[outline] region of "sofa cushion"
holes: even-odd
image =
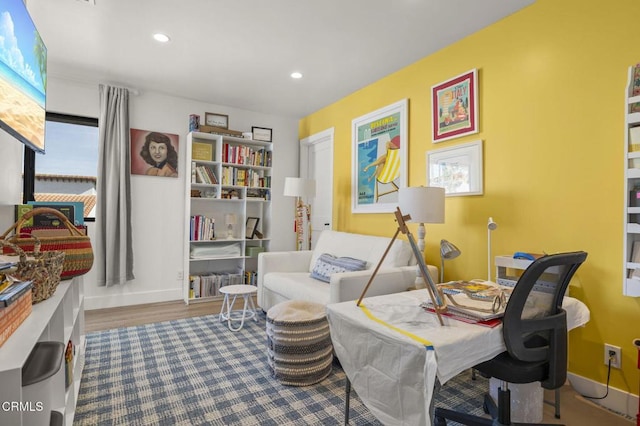
[[[367,269],[371,269],[377,265],[389,245],[391,238],[327,230],[323,230],[320,234],[312,255],[308,270],[311,273],[320,255],[324,253],[330,253],[337,257],[352,257],[357,259],[361,259],[367,262]],[[406,241],[396,240],[391,247],[381,266],[383,268],[401,266],[405,266],[413,264],[413,254],[410,246]]]
[[[365,270],[368,262],[350,257],[336,257],[328,253],[323,253],[316,261],[310,275],[313,278],[329,283],[331,274],[349,271],[356,271]]]
[[[271,272],[264,275],[263,284],[264,288],[288,300],[300,300],[309,301],[325,305],[329,303],[329,293],[327,284],[323,282],[310,277],[308,272]]]

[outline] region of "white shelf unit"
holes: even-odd
[[[623,247],[623,294],[627,296],[640,297],[640,277],[632,279],[632,275],[636,269],[640,269],[640,199],[634,196],[640,193],[640,141],[632,140],[631,133],[632,129],[640,126],[640,112],[632,112],[639,108],[631,108],[636,104],[640,104],[640,95],[633,96],[633,75],[634,67],[630,67],[628,73],[628,80],[625,93],[624,164],[625,177],[624,182],[624,194]],[[634,243],[637,247],[634,255]],[[637,188],[638,192],[633,191]]]
[[[50,409],[63,414],[64,425],[71,426],[73,422],[82,373],[84,367],[86,343],[84,327],[84,301],[83,276],[69,280],[61,281],[55,292],[49,299],[33,305],[32,312],[19,327],[0,348],[0,403],[23,403],[23,409],[10,410],[0,409],[0,425],[30,425],[49,424]],[[44,381],[30,386],[35,388],[27,392],[22,385],[22,369],[35,345],[42,341],[56,341],[66,344],[72,340],[75,349],[72,363],[73,379],[69,387],[65,387],[65,360],[56,374]],[[44,410],[38,412],[36,403],[42,403]],[[35,401],[29,395],[38,397]]]
[[[235,137],[196,132],[190,132],[187,138],[187,170],[191,171],[193,167],[205,166],[214,173],[217,183],[202,183],[199,177],[187,177],[185,190],[184,247],[184,263],[183,296],[185,303],[222,298],[217,291],[212,295],[194,297],[191,287],[191,277],[213,274],[243,274],[242,282],[247,283],[244,273],[257,271],[257,255],[247,255],[247,247],[260,247],[256,250],[268,251],[270,243],[271,205],[271,173],[272,147],[271,143]],[[193,238],[191,230],[191,218],[197,214],[214,220],[215,240]],[[246,222],[248,217],[258,218],[257,230],[262,234],[263,238],[246,238]],[[233,227],[232,237],[228,239],[225,219],[226,215],[235,215],[236,223]],[[218,252],[192,257],[194,251],[216,251]],[[194,159],[194,143],[197,144],[199,155]],[[211,159],[202,156],[202,152],[210,152]],[[227,198],[233,191],[238,198]],[[264,161],[250,161],[257,156]],[[242,153],[234,156],[231,152]]]
[[[510,255],[500,255],[495,257],[496,273],[496,283],[504,286],[515,287],[518,280],[524,271],[534,262],[527,259],[517,259]],[[550,267],[540,278],[534,286],[537,291],[548,292],[553,292],[556,282],[555,277],[550,277],[549,281],[545,283],[545,276],[548,274],[561,274],[561,267]],[[564,294],[569,296],[569,286]]]

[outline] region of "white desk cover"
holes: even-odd
[[[401,332],[388,327],[372,319],[353,301],[327,305],[327,314],[334,348],[343,368],[359,397],[377,418],[386,425],[431,425],[429,410],[436,376],[442,384],[466,369],[492,358],[506,350],[503,340],[501,325],[492,328],[466,323],[443,316],[444,326],[440,326],[436,315],[427,312],[418,305],[429,298],[425,289],[367,298],[362,303],[376,318],[401,330],[431,342],[433,346],[427,346]],[[566,296],[562,306],[567,312],[568,330],[583,325],[589,321],[590,315],[588,308],[579,300]]]

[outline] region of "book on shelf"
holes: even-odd
[[[629,151],[631,152],[635,152],[640,151],[640,126],[635,126],[637,127],[630,127],[629,130]]]
[[[14,282],[0,292],[0,309],[4,308],[10,305],[19,299],[21,296],[32,288],[32,281],[18,281]]]
[[[633,241],[632,246],[630,262],[640,264],[640,241],[636,240],[638,241]],[[640,268],[629,271],[628,278],[631,278],[640,280]]]

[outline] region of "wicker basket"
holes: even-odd
[[[60,251],[40,251],[40,242],[36,238],[36,243],[33,252],[27,253],[18,246],[9,240],[4,240],[0,239],[0,247],[9,247],[19,256],[19,260],[16,271],[9,273],[19,280],[25,281],[29,280],[33,282],[32,295],[32,303],[35,304],[47,299],[54,293],[60,281],[60,276],[62,272],[65,253]]]
[[[61,275],[62,280],[70,279],[76,276],[82,275],[88,272],[91,268],[93,264],[94,258],[90,237],[83,234],[61,213],[57,210],[50,208],[36,208],[26,213],[14,224],[1,235],[0,238],[14,238],[13,242],[27,252],[31,251],[35,252],[36,236],[27,234],[22,229],[27,220],[37,214],[48,214],[56,216],[64,226],[70,235],[47,237],[41,236],[39,242],[41,246],[41,252],[56,251],[61,251],[65,253],[65,258]],[[3,250],[4,254],[11,254],[11,250]],[[9,237],[12,232],[20,237],[13,236]]]

